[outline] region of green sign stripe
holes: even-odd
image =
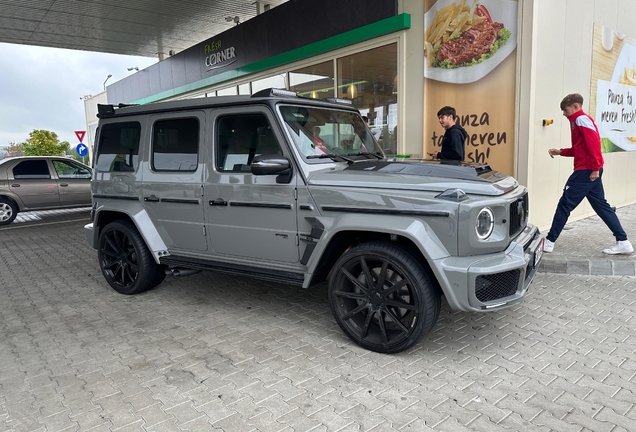
[[[135,104],[144,104],[154,102],[197,90],[205,87],[290,63],[328,52],[398,31],[411,28],[411,14],[401,14],[326,39],[280,54],[222,73],[185,85],[131,102]]]

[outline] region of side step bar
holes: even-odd
[[[225,263],[225,262],[212,261],[182,257],[174,255],[160,258],[160,263],[172,267],[176,267],[177,275],[185,276],[188,269],[199,271],[211,271],[234,275],[245,276],[257,279],[298,286],[302,286],[305,277],[304,273],[297,273],[259,268],[246,265]],[[173,274],[168,268],[166,274]]]

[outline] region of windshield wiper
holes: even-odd
[[[328,153],[323,153],[325,154],[315,155],[310,155],[306,156],[306,159],[318,159],[329,158],[335,161],[338,159],[345,161],[350,165],[354,163],[354,160],[351,159],[343,155]]]
[[[351,153],[348,153],[347,156],[372,156],[378,159],[382,159],[385,158],[381,155],[376,153],[364,152],[355,152]]]

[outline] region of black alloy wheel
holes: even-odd
[[[400,246],[385,242],[374,241],[356,246],[342,255],[332,270],[329,282],[329,300],[334,317],[344,332],[355,342],[361,346],[373,351],[385,353],[396,353],[407,349],[418,342],[421,338],[432,330],[438,317],[440,308],[440,295],[431,282],[423,266],[415,256]]]
[[[16,217],[18,212],[18,208],[12,200],[4,198],[0,198],[0,225],[7,225],[11,223]]]
[[[159,275],[158,266],[151,255],[143,239],[132,222],[124,220],[109,223],[100,234],[98,254],[99,263],[103,274],[110,286],[119,293],[129,295],[136,294],[152,288],[164,280]]]

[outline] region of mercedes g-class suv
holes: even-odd
[[[528,223],[528,191],[515,180],[484,165],[387,158],[355,108],[340,101],[302,98],[291,92],[269,88],[251,96],[236,96],[182,100],[135,106],[101,105],[92,180],[92,222],[85,227],[87,239],[98,252],[99,265],[107,282],[121,294],[135,294],[155,287],[169,274],[179,276],[207,270],[308,287],[328,279],[328,297],[335,320],[354,342],[375,352],[395,353],[409,348],[433,328],[440,310],[440,298],[443,294],[453,310],[481,312],[496,310],[521,303],[541,259],[542,239],[536,227]]]

